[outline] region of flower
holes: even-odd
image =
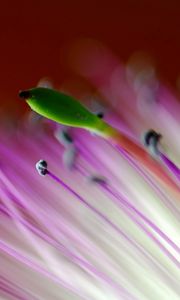
[[[175,300],[179,298],[180,257],[179,232],[179,204],[178,195],[158,184],[148,172],[125,152],[121,152],[106,141],[81,129],[66,129],[49,122],[45,126],[43,119],[37,119],[33,124],[34,116],[27,125],[23,124],[11,135],[2,126],[0,152],[1,162],[0,169],[1,249],[0,263],[1,267],[1,292],[3,299],[81,299],[102,300],[111,299],[148,300],[171,299]],[[119,106],[116,112],[106,110],[105,118],[126,134],[136,139],[140,130],[145,130],[150,122],[163,136],[162,148],[178,167],[179,163],[179,127],[178,118],[180,114],[179,104],[171,91],[164,87],[158,89],[158,100],[151,103],[146,99],[152,90],[145,81],[135,89],[132,83],[121,83],[121,93],[128,97],[126,104],[122,94],[120,104],[124,103],[123,120],[117,113],[122,110]],[[118,72],[113,77],[114,96],[119,90],[115,89]],[[139,111],[139,98],[143,93],[145,101],[141,100],[141,106]],[[178,185],[170,169],[166,169]],[[136,102],[131,105],[135,96]]]

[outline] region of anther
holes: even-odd
[[[59,142],[64,146],[66,147],[72,144],[73,143],[73,139],[72,138],[68,132],[68,130],[66,129],[59,129],[55,131],[54,135]]]
[[[104,113],[103,112],[99,112],[96,114],[98,118],[103,119],[104,117]]]
[[[158,155],[159,153],[159,151],[158,147],[159,141],[162,137],[162,135],[151,129],[145,133],[143,137],[143,142],[146,147],[149,148],[150,152],[155,155]]]
[[[107,182],[106,178],[102,176],[98,175],[91,175],[87,177],[87,178],[89,182],[98,184],[105,185]]]
[[[38,172],[41,176],[45,176],[47,173],[48,172],[47,167],[47,162],[45,160],[41,160],[36,163],[36,168]]]

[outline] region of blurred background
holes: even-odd
[[[53,80],[55,87],[61,87],[66,80],[75,82],[74,79],[76,76],[72,63],[72,57],[79,47],[79,43],[84,39],[88,39],[84,46],[87,48],[97,41],[97,49],[103,45],[109,49],[124,65],[128,64],[136,53],[144,53],[156,68],[159,77],[178,91],[180,84],[180,44],[179,39],[180,17],[180,2],[175,0],[160,0],[156,1],[146,0],[104,1],[44,1],[40,0],[36,1],[30,1],[19,0],[15,1],[5,1],[1,4],[0,15],[0,49],[1,53],[0,58],[0,90],[1,112],[5,110],[6,114],[10,115],[15,113],[19,115],[26,109],[25,103],[20,103],[18,97],[18,90],[36,86],[38,82],[41,78],[47,77]],[[84,42],[81,51],[81,55],[83,52]],[[87,83],[84,82],[84,90]]]

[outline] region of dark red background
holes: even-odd
[[[0,16],[0,95],[1,107],[4,106],[9,109],[15,102],[17,107],[18,100],[17,93],[19,89],[31,87],[35,85],[39,79],[44,76],[48,76],[54,79],[57,84],[65,77],[69,76],[68,70],[62,66],[60,55],[60,51],[64,44],[75,38],[87,37],[94,38],[104,43],[121,59],[126,62],[130,55],[136,51],[141,50],[150,54],[154,59],[161,76],[175,86],[177,78],[180,74],[180,0],[161,0],[151,1],[147,0],[101,1],[52,1],[28,1],[20,0],[18,1],[7,1],[1,2]]]

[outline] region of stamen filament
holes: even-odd
[[[161,153],[159,155],[161,159],[163,162],[167,167],[180,182],[180,169],[168,158],[165,154]]]

